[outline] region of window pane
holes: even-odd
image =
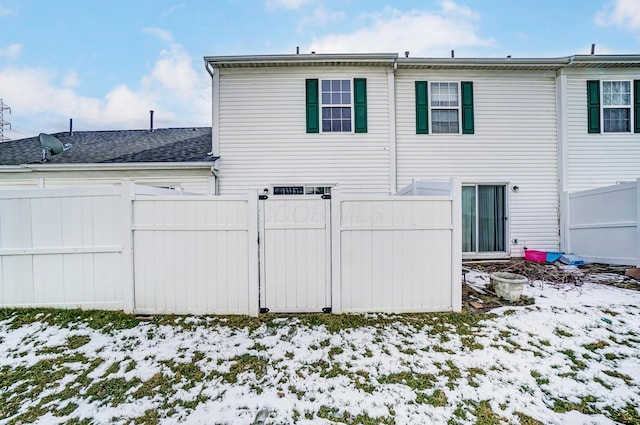
[[[602,85],[603,89],[603,106],[631,105],[630,81],[603,81]]]
[[[331,112],[332,108],[328,107],[323,107],[322,110],[322,118],[325,119],[331,118]]]
[[[630,132],[630,108],[603,108],[604,126],[604,132]]]
[[[342,123],[342,131],[346,132],[350,132],[351,130],[351,120],[343,120]]]
[[[330,87],[331,81],[329,80],[322,80],[322,90],[323,92],[327,92],[330,91]]]
[[[432,112],[432,129],[433,133],[450,133],[454,134],[459,133],[458,110],[438,110],[434,109]]]
[[[325,104],[330,104],[330,94],[328,93],[322,93],[322,103]]]
[[[342,108],[332,108],[332,118],[342,118]]]
[[[333,104],[337,104],[337,105],[341,104],[341,97],[340,93],[332,93],[331,98],[331,103]]]
[[[349,104],[351,103],[350,94],[348,93],[343,93],[342,96],[342,104]]]
[[[325,132],[331,132],[331,120],[323,120],[322,123],[322,131]]]
[[[342,108],[342,117],[345,118],[351,118],[351,108]]]

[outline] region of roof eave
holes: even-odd
[[[7,172],[49,171],[80,171],[103,170],[116,171],[155,170],[178,169],[184,170],[189,169],[210,169],[213,164],[212,161],[200,162],[148,162],[126,163],[100,163],[44,164],[0,165],[0,173]]]
[[[278,66],[307,66],[330,65],[348,65],[352,64],[369,65],[392,66],[398,58],[397,53],[363,53],[359,54],[302,54],[280,55],[259,55],[237,56],[205,56],[204,61],[214,68],[255,67]]]

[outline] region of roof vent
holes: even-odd
[[[154,130],[154,122],[153,124],[154,111],[152,110],[150,110],[150,132],[153,132]]]
[[[594,55],[595,54],[595,50],[596,44],[594,43],[592,43],[591,48],[591,55]]]
[[[410,53],[409,51],[406,51],[404,52],[405,58],[408,58]]]

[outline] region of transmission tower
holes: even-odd
[[[11,130],[11,125],[10,123],[5,121],[4,119],[4,115],[5,109],[9,114],[11,113],[11,109],[8,105],[4,104],[3,100],[4,99],[0,98],[0,143],[5,141],[9,141],[11,139],[9,138],[4,136],[4,128],[7,127]]]

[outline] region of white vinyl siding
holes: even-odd
[[[396,87],[397,107],[397,185],[399,189],[411,183],[413,178],[433,181],[447,179],[453,176],[460,177],[463,183],[507,184],[507,230],[508,236],[507,251],[516,256],[524,255],[521,248],[557,250],[559,245],[558,208],[558,194],[555,73],[547,72],[450,71],[400,70],[397,74]],[[427,137],[416,133],[415,112],[415,81],[473,81],[474,95],[475,134],[454,137],[450,135],[431,134]],[[516,184],[520,190],[516,193],[510,190]],[[519,244],[510,243],[515,237]]]
[[[275,184],[291,186],[312,184],[327,186],[340,185],[344,193],[388,193],[390,168],[389,137],[389,113],[387,68],[382,67],[320,67],[316,68],[286,68],[220,69],[219,97],[220,171],[218,178],[220,194],[244,194],[249,187],[262,189]],[[368,133],[330,133],[306,134],[305,103],[305,79],[342,79],[367,78]]]
[[[612,81],[630,81],[633,89],[633,79],[640,79],[640,71],[608,70],[604,73],[602,69],[597,72],[585,70],[566,71],[567,79],[567,140],[566,147],[567,162],[566,166],[567,184],[564,190],[572,192],[613,185],[619,182],[635,181],[640,175],[640,135],[632,132],[591,134],[587,134],[587,95],[586,80]]]

